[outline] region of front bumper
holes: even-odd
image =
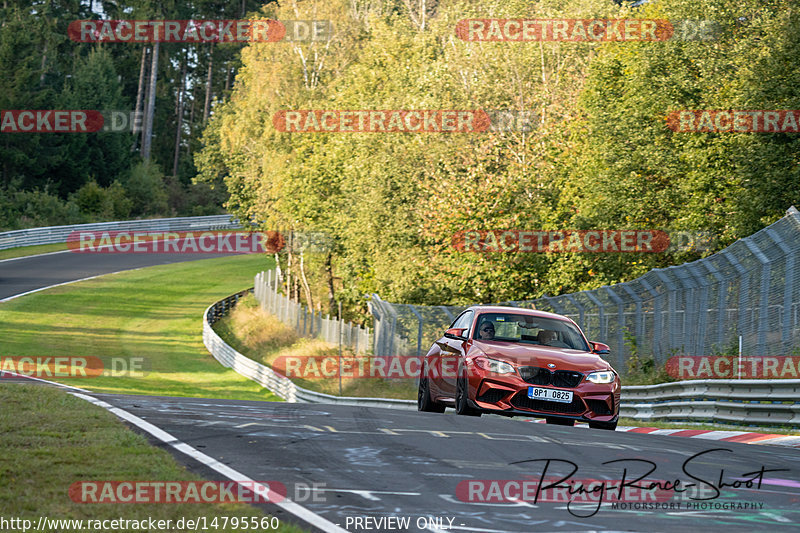
[[[533,385],[515,374],[501,375],[473,369],[470,379],[470,399],[473,406],[487,412],[511,416],[556,417],[582,421],[613,422],[618,419],[621,388],[619,378],[608,384],[596,384],[582,380],[576,387],[544,387],[574,392],[571,404],[527,398],[528,387]]]

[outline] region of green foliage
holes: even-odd
[[[85,184],[72,195],[72,199],[84,215],[88,215],[93,220],[125,220],[130,214],[134,202],[126,196],[125,190],[120,183],[116,181],[106,188],[100,186],[93,180]]]
[[[438,3],[422,27],[419,14],[392,2],[355,3],[341,0],[265,8],[264,15],[280,18],[329,18],[337,30],[331,43],[254,44],[242,50],[242,66],[229,102],[218,107],[204,134],[206,146],[194,159],[202,182],[224,179],[230,194],[227,209],[266,228],[329,232],[336,241],[330,255],[303,257],[316,300],[326,300],[331,286],[354,313],[363,309],[364,293],[379,292],[384,299],[408,303],[457,304],[525,299],[600,287],[640,276],[651,269],[692,260],[716,250],[628,254],[587,254],[463,253],[452,248],[451,237],[458,231],[481,229],[653,229],[707,231],[717,236],[717,250],[773,221],[800,200],[799,136],[768,133],[677,133],[666,127],[668,113],[685,109],[800,109],[799,71],[792,67],[800,58],[800,14],[785,3],[756,0],[685,0],[650,2],[634,10],[603,0],[515,0],[491,6],[469,0]],[[533,109],[540,118],[535,131],[475,134],[281,133],[271,123],[276,111],[288,109],[478,109]],[[634,18],[717,21],[723,30],[711,41],[618,42],[476,43],[459,40],[452,31],[459,19],[488,17]],[[285,257],[284,266],[299,275],[297,258]],[[644,374],[659,373],[644,360],[637,363]]]
[[[75,203],[70,201],[65,201],[53,194],[46,188],[29,191],[21,190],[14,188],[0,188],[0,231],[22,229],[32,227],[72,224],[84,222],[84,217]]]
[[[123,184],[128,197],[132,203],[131,213],[136,216],[147,214],[153,214],[166,215],[168,210],[167,199],[167,194],[164,181],[164,175],[155,163],[142,162],[133,166]]]

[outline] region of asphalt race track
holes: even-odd
[[[0,300],[39,288],[104,274],[150,266],[226,256],[232,254],[191,254],[173,253],[151,254],[97,253],[93,254],[62,251],[52,253],[0,261]]]
[[[473,418],[377,408],[259,402],[97,395],[100,399],[131,412],[256,481],[284,483],[288,495],[317,514],[351,531],[370,531],[353,525],[356,517],[408,517],[413,527],[417,520],[437,519],[451,530],[496,532],[625,530],[644,531],[723,531],[796,530],[800,514],[799,452],[776,447],[707,442],[696,440],[551,426],[498,417]],[[470,480],[539,480],[545,465],[542,459],[571,461],[579,468],[571,479],[620,480],[626,467],[628,479],[645,474],[652,466],[634,459],[651,461],[657,468],[647,479],[695,481],[702,489],[691,488],[685,493],[707,498],[713,495],[712,485],[731,484],[762,469],[790,469],[763,473],[761,489],[722,488],[720,496],[707,502],[716,504],[749,503],[755,511],[686,509],[688,496],[679,510],[612,510],[608,504],[597,510],[597,503],[538,502],[490,503],[469,501],[469,493],[457,491],[460,482]],[[574,467],[553,461],[546,477],[567,475]],[[697,456],[686,465],[687,472],[699,479],[692,480],[682,469],[688,458],[712,449],[726,449]],[[432,531],[447,530],[442,526],[427,528]],[[603,465],[616,459],[624,462]]]
[[[95,394],[96,398],[132,413],[227,466],[260,482],[284,484],[290,499],[348,531],[478,531],[482,532],[577,531],[797,531],[800,523],[800,449],[553,426],[491,416],[476,418],[398,410],[340,406]],[[187,255],[100,255],[61,254],[0,263],[0,298],[48,285],[108,272],[195,258]],[[518,486],[525,482],[565,480],[573,489],[579,481],[603,480],[607,499],[613,501],[621,478],[632,484],[640,475],[663,488],[656,500],[630,488],[625,504],[600,506],[564,489],[543,491],[535,504],[530,493],[521,500]],[[211,479],[223,479],[220,475],[167,446],[179,461]],[[295,521],[286,511],[270,504],[258,504],[284,521]],[[398,527],[398,521],[408,520],[409,527]]]

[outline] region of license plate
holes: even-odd
[[[528,387],[528,397],[534,399],[559,402],[564,403],[571,403],[573,398],[573,391],[533,387]]]

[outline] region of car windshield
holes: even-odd
[[[591,351],[577,327],[568,321],[513,313],[484,313],[478,316],[478,326],[475,330],[474,339],[485,341],[496,341],[513,342],[562,348],[569,348],[584,351]]]

